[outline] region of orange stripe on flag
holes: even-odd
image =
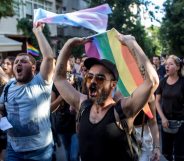
[[[148,103],[144,106],[143,110],[146,115],[151,119],[153,118],[153,115],[148,104]]]
[[[130,72],[133,78],[136,83],[137,87],[138,86],[143,83],[143,79],[140,73],[139,69],[135,60],[131,54],[127,47],[122,45],[122,48],[121,48],[124,61],[126,62],[126,66],[127,65]]]

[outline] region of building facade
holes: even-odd
[[[23,18],[33,19],[34,11],[34,9],[41,8],[42,8],[49,11],[60,14],[65,13],[72,12],[83,9],[88,8],[90,1],[88,0],[13,0],[15,1],[14,5],[15,15],[12,17],[4,18],[0,19],[0,57],[4,57],[9,54],[12,55],[16,54],[15,55],[19,52],[25,52],[26,50],[26,37],[23,36],[21,32],[17,30],[17,20]],[[84,36],[88,36],[90,33],[90,31],[82,28],[78,28],[69,26],[65,26],[49,25],[49,27],[51,34],[51,46],[56,53],[56,55],[58,50],[66,40],[70,37],[79,36],[79,37]]]

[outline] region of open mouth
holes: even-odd
[[[8,70],[6,69],[8,68],[3,68],[4,71]]]
[[[92,97],[96,97],[97,96],[97,92],[95,91],[91,92],[90,90],[90,96]]]
[[[17,68],[17,72],[18,74],[22,72],[22,68]]]
[[[97,95],[97,86],[94,84],[92,84],[89,89],[90,93],[91,98],[92,97],[96,97]]]

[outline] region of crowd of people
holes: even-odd
[[[70,39],[65,43],[56,61],[53,52],[42,31],[43,27],[41,24],[33,28],[33,32],[37,39],[42,55],[42,61],[37,62],[32,56],[26,53],[20,53],[15,57],[9,56],[4,59],[0,67],[0,118],[6,116],[13,127],[4,132],[0,130],[0,160],[11,161],[61,161],[61,157],[64,161],[127,161],[132,159],[142,161],[160,161],[161,152],[169,161],[184,161],[184,145],[182,137],[184,134],[184,79],[182,73],[183,60],[175,55],[161,56],[154,55],[151,62],[147,57],[133,36],[120,34],[117,38],[124,46],[125,44],[136,59],[138,64],[145,71],[143,72],[144,82],[128,97],[124,97],[118,90],[116,86],[119,78],[119,74],[115,64],[105,59],[88,58],[86,55],[76,58],[72,56],[72,48],[84,44],[89,40],[84,38],[74,38]],[[125,129],[130,133],[135,129],[136,139],[140,141],[141,149],[141,154],[137,159],[130,156],[129,146],[126,136]],[[149,119],[142,109],[147,102],[154,117]],[[120,124],[120,119],[119,112],[124,121],[124,125]],[[162,128],[160,133],[158,125]]]

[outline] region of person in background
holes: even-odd
[[[9,78],[5,73],[1,67],[0,68],[0,96],[2,94],[4,87],[9,80]]]
[[[80,57],[76,57],[75,60],[74,67],[72,71],[73,75],[74,73],[75,81],[75,85],[76,87],[75,88],[80,91],[81,91],[82,87],[82,83],[81,70],[80,72],[81,66],[81,58]]]
[[[181,56],[182,63],[184,66],[184,55],[182,58]]]
[[[6,83],[12,78],[14,77],[13,70],[13,65],[15,58],[16,57],[10,56],[6,57],[2,62],[2,65],[0,67],[0,96],[2,92]]]
[[[161,81],[157,90],[156,91],[156,108],[161,119],[162,127],[161,133],[162,135],[162,152],[165,157],[170,161],[183,161],[184,159],[184,138],[183,140],[184,132],[184,83],[184,79],[182,75],[181,74],[182,65],[181,61],[178,57],[174,55],[170,55],[167,59],[165,65],[167,77],[166,77],[162,80]],[[174,132],[174,129],[176,129],[179,128],[179,130]],[[172,124],[174,123],[175,125]]]
[[[13,70],[13,65],[15,58],[16,57],[10,56],[6,57],[2,62],[2,69],[0,66],[0,95],[2,94],[4,87],[9,80],[14,77]],[[0,160],[4,160],[4,156],[7,143],[7,138],[6,133],[0,130],[0,144],[1,142],[0,147]]]
[[[75,62],[75,58],[72,54],[69,59],[69,63],[71,70],[72,73],[75,72],[74,69],[75,71],[74,66]]]
[[[81,67],[80,73],[81,73],[82,82],[85,77],[85,75],[86,75],[88,70],[87,69],[83,64]]]
[[[86,106],[86,104],[91,105],[83,111],[80,121],[79,132],[79,142],[81,161],[109,161],[116,160],[114,161],[130,160],[129,156],[127,152],[128,143],[123,139],[124,133],[116,123],[117,121],[117,114],[115,111],[115,106],[119,107],[123,114],[130,131],[133,125],[133,119],[142,108],[157,87],[159,80],[156,72],[146,56],[135,40],[135,38],[130,35],[123,35],[119,34],[118,38],[120,42],[128,47],[132,54],[136,55],[139,63],[145,68],[146,78],[143,84],[138,87],[130,97],[121,100],[117,103],[113,100],[112,95],[117,83],[119,75],[117,70],[116,65],[107,60],[101,60],[94,58],[89,58],[84,61],[84,64],[88,70],[86,78],[87,95],[83,94],[78,91],[66,80],[67,62],[71,54],[71,51],[75,46],[86,43],[86,39],[78,38],[73,38],[67,41],[63,47],[58,58],[54,80],[55,85],[63,99],[67,101],[77,112],[81,108]]]
[[[71,108],[70,107],[70,106],[60,95],[55,86],[53,86],[52,93],[52,98],[51,109],[58,108],[54,110],[52,114],[54,118],[55,122],[56,133],[57,136],[60,140],[62,144],[60,148],[56,149],[56,157],[58,160],[59,161],[62,159],[59,160],[60,154],[62,153],[66,156],[62,156],[68,161],[79,161],[79,155],[78,138],[76,132],[76,111]],[[64,150],[64,152],[59,151],[59,149],[62,150]]]
[[[76,57],[75,60],[74,68],[75,68],[77,74],[81,73],[80,72],[80,68],[81,58],[80,57]]]
[[[4,156],[7,143],[7,138],[6,133],[1,130],[0,131],[0,161],[3,161],[4,160]],[[4,88],[4,87],[8,81],[8,77],[5,75],[4,74],[4,72],[0,66],[0,95],[1,95]],[[4,76],[5,76],[5,79],[3,79],[1,72],[2,72]]]
[[[13,67],[13,70],[15,78],[8,82],[9,87],[7,94],[7,99],[4,98],[4,90],[0,100],[0,107],[1,117],[3,114],[3,109],[4,104],[7,112],[7,118],[13,127],[8,129],[7,133],[8,141],[6,151],[6,159],[4,160],[11,161],[52,161],[53,144],[53,140],[50,122],[50,102],[52,86],[52,79],[55,65],[55,61],[52,50],[50,46],[42,32],[43,24],[33,28],[33,31],[37,39],[43,58],[39,73],[35,76],[36,64],[36,60],[30,55],[26,53],[21,53],[16,56]]]
[[[0,56],[0,67],[2,65],[3,59],[1,55]]]
[[[165,66],[163,65],[161,65],[160,56],[156,55],[154,55],[152,59],[152,61],[156,68],[157,73],[159,77],[159,81],[160,80],[164,78],[166,73],[165,68]]]
[[[159,77],[159,80],[161,80],[166,76],[165,65],[166,64],[161,65],[161,57],[157,55],[154,55],[152,59],[153,66],[154,66],[156,70]],[[159,116],[158,112],[156,112],[156,116],[158,124],[160,125],[161,120]]]
[[[168,54],[164,53],[162,53],[160,59],[161,65],[165,66],[166,60],[168,58]]]
[[[14,77],[13,70],[13,65],[15,58],[16,57],[10,56],[7,57],[3,60],[2,67],[3,70],[8,77],[10,79]]]
[[[140,140],[141,144],[141,155],[139,161],[147,161],[151,159],[153,161],[159,161],[161,153],[160,152],[160,146],[159,133],[156,116],[155,100],[155,96],[153,94],[148,103],[149,106],[153,115],[153,118],[150,118],[141,110],[134,120],[135,129],[137,138]]]
[[[180,58],[181,60],[182,66],[181,73],[183,77],[184,75],[184,56],[181,56]]]
[[[84,79],[85,76],[87,72],[87,68],[84,66],[84,62],[88,57],[85,55],[83,55],[81,59],[80,68],[80,74],[82,79]]]
[[[58,161],[62,160],[73,161],[79,161],[79,155],[78,138],[76,132],[76,112],[74,108],[70,107],[70,106],[61,96],[56,88],[54,84],[53,85],[51,99],[51,106],[52,116],[54,121],[54,125],[56,130],[56,137],[60,140],[62,145],[59,148],[57,145],[56,154],[56,158]],[[67,63],[67,79],[69,83],[75,87],[75,79],[74,74],[71,74],[72,67],[70,61],[70,59]],[[65,151],[60,151],[58,150],[63,150]],[[60,155],[62,154],[63,156]]]

